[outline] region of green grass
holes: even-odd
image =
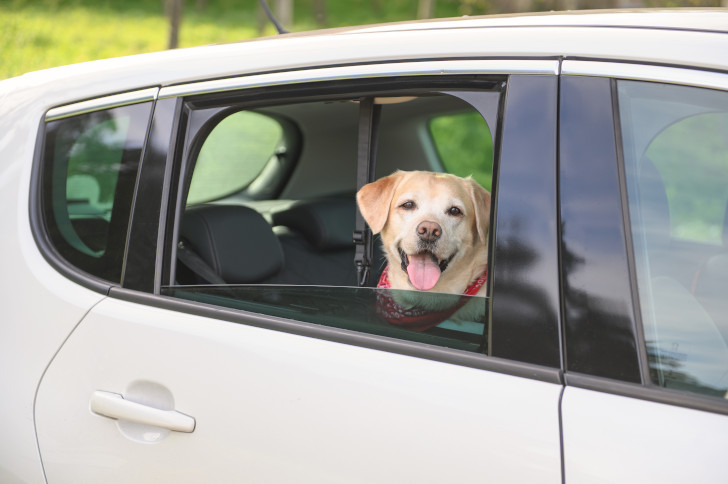
[[[167,48],[168,36],[168,21],[164,14],[163,0],[129,0],[125,1],[97,0],[0,0],[0,79],[16,76],[29,71],[86,61],[163,50]],[[229,42],[259,37],[259,8],[257,0],[207,0],[207,5],[203,10],[197,9],[195,1],[186,0],[180,34],[180,47]],[[417,0],[328,0],[326,25],[318,23],[314,14],[314,0],[295,0],[294,24],[287,27],[292,31],[302,31],[325,27],[334,27],[413,19],[416,15]],[[458,0],[439,0],[436,16],[458,16],[460,7]],[[264,20],[263,36],[275,34],[271,25]]]

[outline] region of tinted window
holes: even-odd
[[[487,302],[485,298],[447,294],[430,294],[430,303],[447,309],[441,312],[431,311],[412,311],[407,321],[397,323],[392,307],[397,291],[382,289],[298,286],[236,286],[225,286],[169,287],[164,290],[165,294],[199,302],[345,329],[470,351],[481,351],[487,342],[487,326],[484,319],[457,322],[448,320],[451,308],[456,308],[470,302],[482,305],[485,313]]]
[[[642,318],[652,381],[659,386],[724,397],[728,388],[728,236],[728,221],[726,210],[728,199],[728,93],[688,87],[635,82],[620,82],[618,88],[630,214]]]
[[[113,282],[120,282],[126,237],[138,166],[144,145],[151,107],[151,102],[101,111],[49,122],[47,126],[44,161],[43,196],[43,210],[50,239],[62,257],[78,267],[94,275]]]

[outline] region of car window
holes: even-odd
[[[279,196],[260,199],[247,192],[229,194],[213,200],[197,198],[193,189],[200,170],[214,170],[211,165],[228,163],[215,155],[203,160],[203,151],[221,124],[210,132],[198,157],[187,160],[186,176],[192,180],[178,228],[175,269],[162,293],[203,303],[323,325],[477,352],[487,348],[487,297],[474,295],[485,283],[485,274],[473,281],[478,287],[466,294],[437,293],[378,286],[394,271],[402,271],[399,264],[388,269],[379,237],[375,237],[374,261],[368,286],[358,287],[354,259],[355,247],[351,236],[355,227],[359,125],[362,94],[308,99],[236,111],[272,120],[287,119],[301,135],[300,151],[284,149],[287,155],[296,152],[295,167],[278,190]],[[399,170],[447,171],[462,176],[471,175],[489,190],[492,170],[492,137],[496,132],[498,107],[501,83],[492,83],[491,88],[471,93],[493,108],[482,112],[457,95],[423,87],[407,92],[370,94],[382,111],[377,129],[376,178],[387,176]],[[281,131],[275,132],[257,157],[236,157],[237,168],[227,164],[228,178],[256,176],[280,146]],[[250,133],[234,133],[240,139],[239,152],[250,152],[247,146],[262,145],[257,121],[239,127]],[[454,144],[468,143],[467,156],[456,156]],[[437,150],[448,152],[449,164],[441,163]],[[488,259],[485,248],[479,256],[484,267]],[[466,136],[450,140],[456,131],[466,131]],[[489,214],[489,210],[479,198],[477,202]],[[447,265],[441,262],[439,271],[447,271]],[[252,183],[261,184],[262,176]]]
[[[618,91],[630,215],[642,319],[652,382],[659,386],[724,398],[728,388],[728,217],[728,93],[706,89],[651,83],[622,81],[618,85]]]
[[[91,274],[113,282],[120,282],[126,237],[135,186],[137,170],[144,145],[152,103],[142,103],[51,121],[46,125],[43,189],[43,210],[49,237],[60,255],[73,264]]]
[[[279,123],[269,116],[249,111],[240,111],[227,116],[215,126],[205,140],[198,155],[187,198],[187,203],[192,205],[222,198],[244,189],[259,176],[265,166],[274,159],[282,141],[282,129]]]

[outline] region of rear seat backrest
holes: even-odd
[[[282,248],[270,225],[258,212],[248,207],[235,205],[204,205],[191,208],[186,211],[182,223],[180,235],[203,260],[228,284],[248,284],[262,282],[280,273],[284,262]]]
[[[286,210],[273,214],[273,222],[285,255],[285,273],[290,281],[297,284],[343,286],[356,286],[356,278],[353,261],[354,253],[352,234],[354,229],[355,203],[352,198],[335,198],[300,201]]]
[[[273,214],[273,225],[287,227],[304,237],[314,250],[325,251],[353,248],[352,236],[354,228],[355,207],[353,199],[330,198],[298,202],[286,210]]]

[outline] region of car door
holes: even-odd
[[[559,405],[562,392],[559,346],[558,243],[556,215],[556,61],[534,62],[531,72],[518,62],[519,75],[509,75],[506,63],[473,62],[467,68],[497,94],[495,146],[489,296],[481,300],[489,315],[475,341],[362,324],[376,297],[376,289],[303,285],[178,285],[173,269],[189,173],[185,173],[200,143],[193,135],[195,119],[215,119],[220,108],[249,102],[246,85],[255,86],[255,103],[268,96],[264,107],[277,105],[290,83],[307,83],[315,96],[387,92],[408,74],[456,72],[446,61],[412,64],[359,65],[359,78],[374,78],[375,84],[323,84],[321,70],[287,73],[280,78],[267,76],[270,89],[253,78],[234,79],[229,86],[177,86],[160,92],[139,174],[122,284],[91,309],[49,365],[38,391],[35,411],[39,446],[48,482],[440,482],[486,479],[501,482],[562,482]],[[427,79],[405,84],[404,97],[452,96],[460,77],[452,76],[445,87],[437,84],[423,95]],[[469,331],[456,327],[442,330],[461,336]],[[532,198],[522,197],[526,186]]]
[[[725,482],[720,456],[728,449],[728,405],[726,399],[728,359],[723,306],[725,302],[723,260],[728,173],[726,135],[728,103],[726,75],[679,69],[611,63],[564,61],[561,84],[560,165],[563,280],[565,307],[566,385],[562,405],[565,482]]]

